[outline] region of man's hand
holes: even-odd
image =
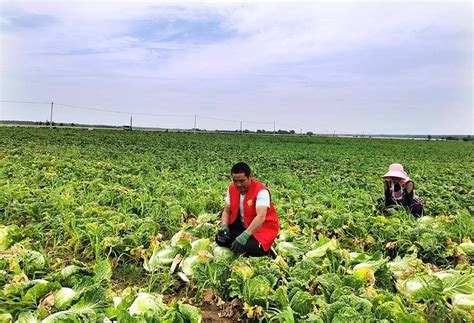
[[[239,254],[244,252],[245,251],[245,247],[250,236],[246,231],[244,231],[238,236],[232,244],[231,246],[231,250],[236,254]]]
[[[224,224],[221,225],[221,231],[226,232],[224,233],[228,236],[230,236],[230,232],[229,225],[224,223]]]
[[[226,224],[222,224],[221,230],[218,232],[217,239],[219,242],[226,243],[229,238],[230,240],[230,230],[228,225]]]

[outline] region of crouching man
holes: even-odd
[[[275,209],[271,201],[270,193],[266,187],[251,176],[251,168],[245,163],[236,163],[231,170],[231,174],[233,182],[228,189],[226,199],[226,204],[222,216],[222,228],[216,236],[216,243],[221,246],[230,248],[236,254],[244,253],[249,256],[263,256],[268,254],[272,244],[278,233],[278,217]]]

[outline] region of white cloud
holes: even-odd
[[[413,37],[433,28],[447,34],[472,33],[472,13],[465,9],[470,5],[455,3],[362,3],[357,2],[275,3],[207,3],[179,4],[168,2],[98,2],[86,1],[62,2],[2,1],[2,7],[14,11],[54,17],[54,24],[36,28],[20,28],[0,32],[2,47],[1,67],[2,91],[27,96],[47,88],[48,98],[54,95],[55,84],[62,89],[64,102],[88,96],[90,100],[81,104],[107,102],[107,96],[118,96],[113,104],[131,96],[150,98],[142,106],[152,106],[153,98],[170,106],[174,104],[184,111],[193,103],[209,109],[230,102],[232,107],[247,106],[249,110],[254,109],[252,102],[261,107],[284,106],[283,110],[291,108],[291,102],[297,102],[304,113],[309,113],[304,107],[339,104],[342,96],[359,108],[364,100],[355,92],[355,88],[369,96],[367,100],[380,101],[379,97],[372,98],[368,88],[373,88],[373,93],[404,95],[396,90],[402,84],[421,91],[420,80],[427,89],[438,89],[445,84],[459,83],[459,89],[473,81],[457,71],[465,70],[466,62],[442,62],[455,65],[450,71],[442,67],[417,66],[409,71],[398,69],[396,75],[388,75],[384,82],[378,77],[341,68],[331,71],[325,66],[318,66],[320,60],[346,53],[349,62],[351,54],[363,49],[401,47],[413,41]],[[138,23],[170,19],[188,21],[211,20],[217,17],[225,28],[233,32],[229,38],[203,44],[191,41],[142,39],[133,33]],[[470,44],[452,43],[462,51],[469,52],[472,40]],[[434,71],[440,75],[435,79],[424,79]],[[84,95],[75,94],[75,87],[79,84]],[[2,23],[12,23],[7,17],[0,17]],[[409,102],[416,99],[416,94],[405,98]],[[462,92],[462,98],[468,97],[470,93]],[[306,117],[300,117],[298,122],[304,122]],[[97,90],[104,85],[111,88]],[[46,86],[34,82],[45,82]]]

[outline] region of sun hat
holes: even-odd
[[[397,163],[396,163],[389,165],[388,171],[383,177],[383,178],[392,177],[402,178],[404,180],[409,180],[408,174],[405,171],[402,165]]]

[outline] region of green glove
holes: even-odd
[[[245,246],[246,245],[248,240],[250,237],[250,235],[245,231],[241,233],[236,239],[240,244]]]
[[[221,231],[225,232],[228,235],[230,235],[230,231],[229,226],[228,224],[222,224],[221,227]]]
[[[230,248],[235,254],[240,254],[244,252],[245,251],[245,247],[250,236],[246,231],[244,231],[235,239]]]

